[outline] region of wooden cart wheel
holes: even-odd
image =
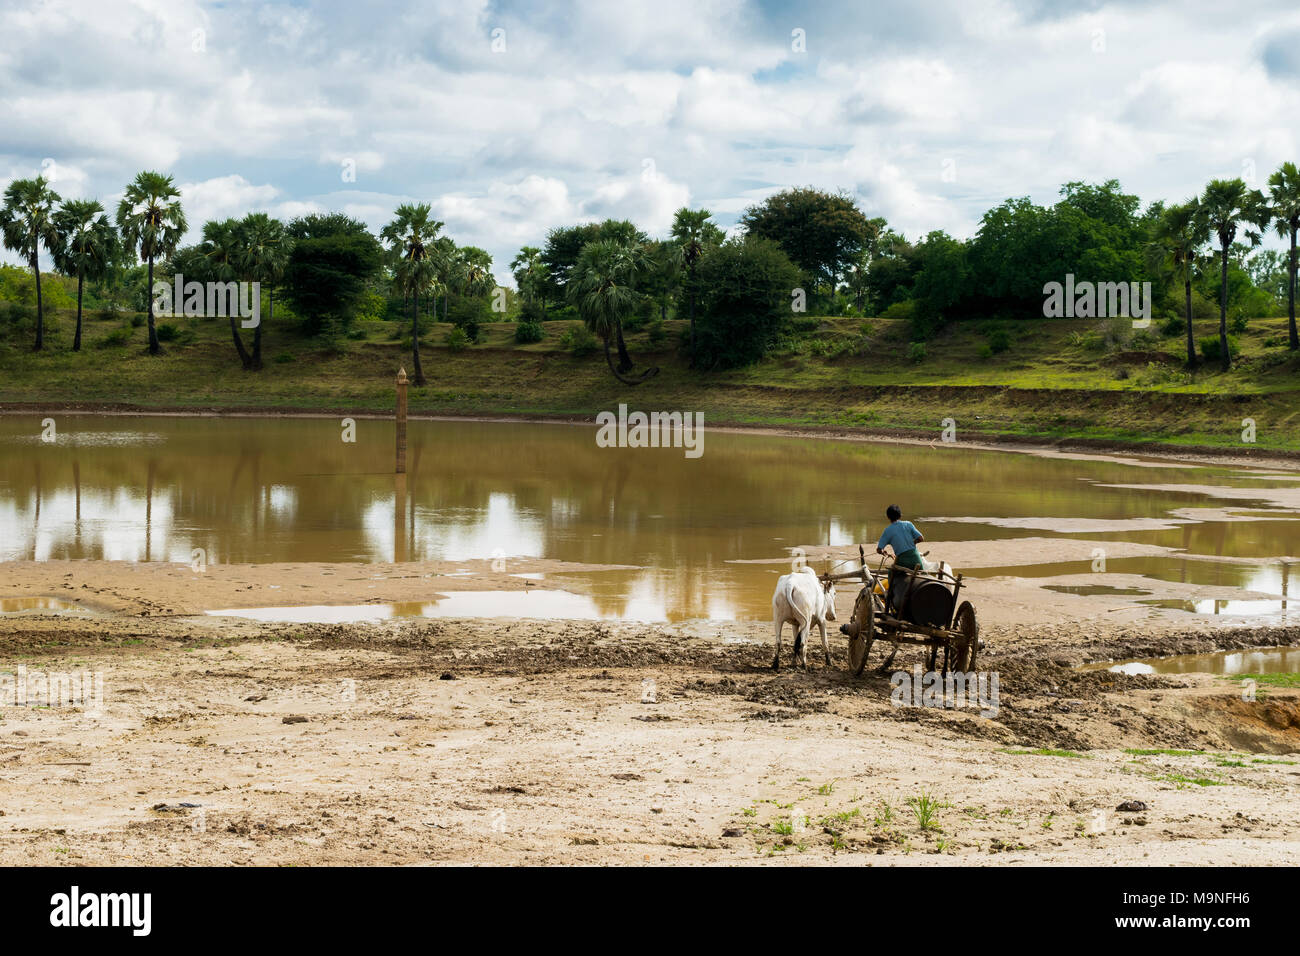
[[[854,676],[861,676],[865,668],[875,637],[874,602],[870,590],[864,588],[857,598],[850,630],[855,631],[849,638],[848,656],[849,668]]]
[[[956,671],[967,672],[975,670],[979,643],[977,622],[974,609],[970,602],[966,601],[961,604],[955,617],[953,628],[959,635],[951,639],[950,644],[952,651],[949,664],[951,670]]]

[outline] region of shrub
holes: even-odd
[[[477,342],[481,323],[492,321],[489,296],[466,296],[453,293],[449,298],[446,310],[446,320],[464,331],[469,341]]]
[[[862,321],[859,326],[859,332],[864,337],[870,337],[874,332],[874,327],[872,323],[868,321]]]
[[[1269,348],[1286,347],[1289,343],[1289,338],[1285,335],[1275,335],[1267,338],[1263,343],[1264,347]]]
[[[987,343],[991,354],[997,354],[1006,351],[1010,346],[1010,336],[1007,330],[1003,329],[996,329],[989,334]]]
[[[180,335],[181,331],[174,323],[161,323],[156,328],[157,339],[161,342],[175,342]]]
[[[655,301],[649,296],[643,296],[638,299],[632,312],[623,318],[623,325],[625,332],[639,331],[654,317],[656,310]]]
[[[897,319],[912,320],[915,315],[915,303],[911,300],[906,300],[891,305],[882,312],[880,317],[888,319]]]
[[[924,342],[914,342],[910,344],[909,353],[909,360],[914,363],[919,363],[924,361],[927,356],[927,348]]]
[[[527,299],[522,302],[520,307],[518,320],[520,324],[528,323],[539,324],[546,318],[544,311],[540,303],[533,299]]]
[[[1153,335],[1147,330],[1139,330],[1133,333],[1128,343],[1128,347],[1134,349],[1150,349],[1156,346],[1157,342]]]
[[[293,363],[295,359],[291,353],[283,352],[278,354],[273,358],[273,362],[280,365]]]
[[[126,328],[119,328],[109,333],[102,338],[96,341],[95,346],[102,349],[108,348],[121,347],[129,343],[131,336],[131,330]]]
[[[1230,331],[1237,333],[1246,333],[1248,325],[1248,317],[1244,314],[1237,314],[1230,319],[1228,325]]]
[[[458,326],[452,328],[448,333],[445,340],[445,344],[449,351],[458,352],[469,346],[470,338],[465,329]]]
[[[599,343],[595,335],[584,325],[574,325],[565,332],[561,339],[561,346],[569,351],[576,357],[586,356],[596,351]]]
[[[535,321],[521,321],[515,326],[514,341],[519,344],[527,344],[539,342],[544,338],[544,331],[542,325]]]
[[[793,331],[797,333],[805,333],[814,332],[820,329],[821,323],[820,319],[813,317],[798,317],[793,320],[792,325]]]
[[[146,324],[146,316],[138,313],[131,317],[130,323],[132,328],[140,328]]]
[[[978,354],[981,359],[989,359],[993,357],[994,353],[992,346],[988,343],[983,343],[978,351]]]
[[[1185,332],[1185,318],[1178,316],[1171,316],[1163,321],[1159,329],[1161,334],[1165,337],[1172,337],[1180,335]]]
[[[657,318],[648,325],[646,330],[649,343],[653,346],[657,346],[662,345],[667,336],[663,318]]]
[[[1208,362],[1221,361],[1220,341],[1217,335],[1202,337],[1198,342],[1200,351],[1204,360]],[[1227,337],[1228,344],[1229,358],[1235,358],[1239,351],[1237,339],[1231,335]]]

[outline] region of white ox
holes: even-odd
[[[835,591],[833,583],[823,583],[811,568],[803,567],[778,579],[772,601],[776,648],[771,668],[779,669],[783,626],[789,622],[794,628],[794,663],[807,668],[806,643],[810,635],[811,626],[815,623],[819,628],[827,665],[832,664],[825,622],[835,620]]]

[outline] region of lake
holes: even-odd
[[[189,563],[196,548],[214,563],[419,561],[524,556],[603,565],[634,565],[636,570],[547,575],[552,588],[574,583],[594,602],[585,616],[618,616],[652,620],[768,618],[774,576],[788,569],[788,548],[867,542],[869,554],[883,526],[885,506],[897,501],[933,542],[1055,537],[1144,542],[1222,560],[1189,560],[1178,555],[1110,560],[1107,570],[1162,580],[1248,588],[1279,597],[1263,602],[1193,602],[1188,611],[1274,617],[1283,614],[1291,580],[1285,556],[1300,554],[1299,476],[1224,467],[1144,467],[1139,461],[1036,456],[953,445],[906,445],[707,431],[701,457],[689,459],[680,448],[598,448],[595,428],[510,422],[411,421],[407,476],[393,476],[394,423],[357,418],[352,443],[340,419],[56,415],[52,442],[43,439],[42,415],[0,415],[0,561],[71,559]],[[1017,567],[1003,547],[991,548],[982,565],[958,568],[969,574],[1057,575],[1088,572],[1088,561]]]

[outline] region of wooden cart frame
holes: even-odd
[[[821,575],[827,585],[839,580],[858,579],[864,583],[857,597],[852,618],[839,629],[849,638],[848,660],[850,672],[859,677],[865,669],[871,649],[876,641],[887,641],[894,646],[878,670],[885,672],[889,667],[902,644],[929,647],[928,669],[932,671],[939,665],[943,673],[974,671],[980,644],[974,608],[968,600],[957,604],[964,580],[960,574],[952,576],[942,571],[926,571],[884,566],[884,560],[874,573],[867,563],[864,549],[859,546],[861,568],[851,572]],[[889,600],[888,588],[876,586],[890,572],[909,575],[912,584],[916,578],[952,582],[954,614],[945,627],[917,624],[901,619]]]

